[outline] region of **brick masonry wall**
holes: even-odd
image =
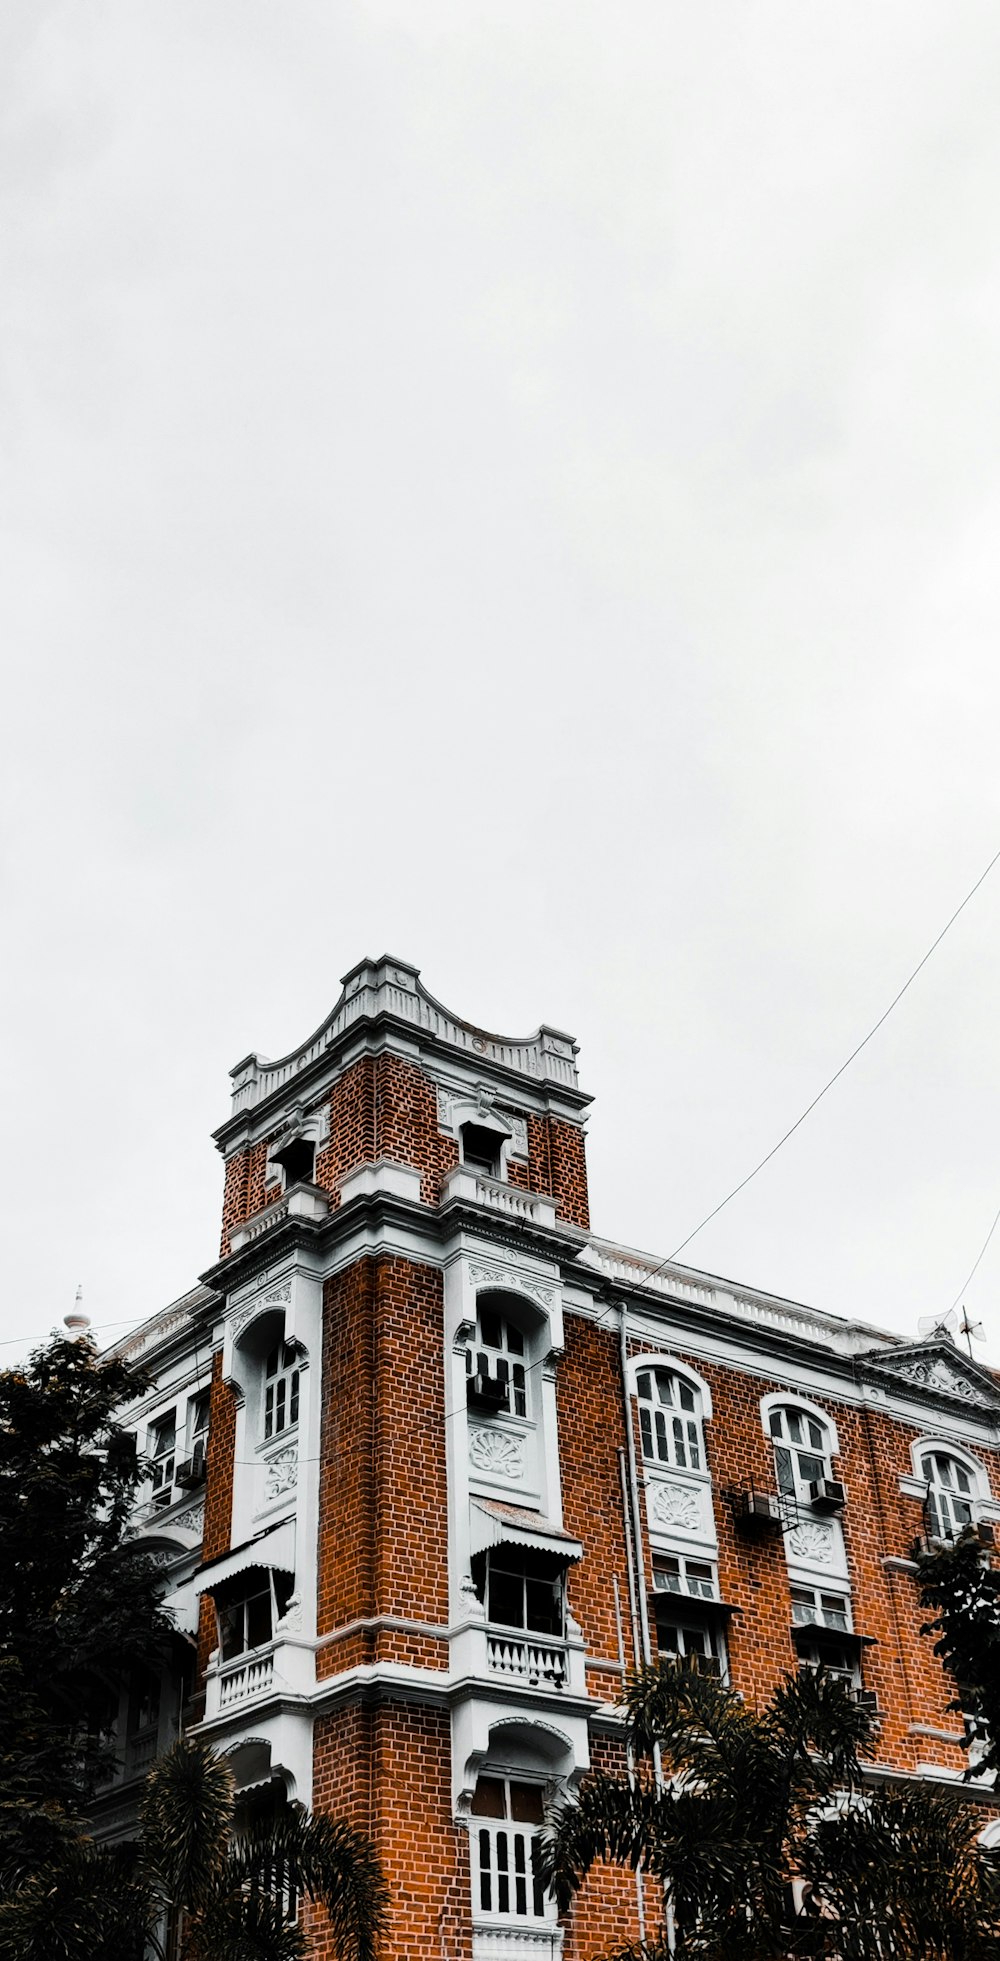
[[[390,1928],[381,1951],[383,1961],[471,1961],[470,1888],[467,1832],[454,1824],[451,1813],[449,1720],[445,1710],[385,1704],[369,1711],[350,1706],[317,1720],[314,1737],[314,1809],[349,1819],[371,1836],[388,1881],[391,1904]],[[337,1961],[322,1911],[312,1909],[307,1916],[311,1961]]]
[[[444,1628],[448,1615],[447,1526],[444,1407],[443,1284],[440,1270],[391,1256],[366,1257],[326,1283],[324,1302],[324,1383],[320,1483],[318,1630],[323,1637],[358,1619],[389,1616]],[[445,1640],[390,1630],[360,1630],[319,1650],[318,1669],[322,1676],[373,1659],[413,1660],[422,1666],[447,1666]]]
[[[458,1163],[458,1143],[439,1128],[435,1083],[419,1066],[391,1053],[363,1056],[343,1072],[329,1094],[329,1139],[316,1155],[315,1183],[330,1193],[334,1207],[339,1201],[338,1188],[343,1176],[360,1165],[384,1159],[416,1168],[421,1173],[421,1197],[428,1206],[440,1204],[443,1177]],[[559,1214],[585,1229],[589,1223],[584,1136],[578,1126],[547,1116],[528,1118],[529,1162],[510,1166],[510,1183],[555,1198]],[[277,1189],[264,1188],[267,1156],[277,1131],[226,1160],[221,1257],[228,1255],[232,1231],[260,1210]]]
[[[205,1509],[202,1550],[202,1559],[207,1562],[230,1548],[236,1417],[236,1402],[232,1391],[222,1378],[222,1353],[218,1351],[213,1355],[210,1397],[210,1420],[206,1464]],[[199,1614],[197,1676],[201,1683],[209,1656],[218,1643],[214,1608],[206,1595],[201,1597]]]
[[[564,1961],[596,1961],[640,1937],[635,1875],[628,1868],[598,1863],[583,1884],[564,1920],[565,1931]],[[624,1744],[617,1738],[596,1734],[591,1745],[592,1770],[598,1774],[624,1778],[628,1772]],[[647,1881],[644,1888],[647,1938],[652,1938],[659,1926],[660,1910],[657,1886]]]
[[[875,1639],[862,1661],[865,1684],[877,1692],[881,1714],[877,1759],[912,1772],[921,1761],[961,1770],[966,1758],[958,1745],[913,1733],[913,1724],[958,1734],[961,1722],[945,1708],[954,1690],[921,1627],[924,1617],[912,1577],[886,1569],[884,1559],[906,1559],[922,1527],[922,1505],[899,1491],[899,1477],[913,1474],[909,1445],[921,1432],[880,1412],[813,1398],[835,1423],[841,1447],[832,1469],[847,1487],[848,1503],[842,1516],[856,1630]],[[706,1426],[707,1453],[713,1480],[721,1597],[740,1611],[730,1624],[729,1651],[732,1684],[751,1699],[766,1702],[783,1674],[795,1668],[788,1572],[781,1535],[753,1538],[740,1528],[726,1494],[776,1489],[773,1449],[761,1426],[760,1398],[786,1387],[769,1376],[744,1374],[690,1357],[675,1343],[669,1351],[695,1368],[710,1385],[715,1416]],[[605,1330],[570,1313],[566,1323],[566,1351],[559,1366],[558,1393],[565,1524],[585,1545],[586,1557],[570,1576],[571,1608],[583,1627],[591,1657],[613,1658],[617,1652],[611,1574],[619,1574],[627,1660],[633,1659],[626,1582],[626,1555],[617,1451],[624,1438],[618,1377],[618,1329]],[[643,1505],[643,1547],[647,1578],[651,1571],[651,1555]],[[979,1459],[988,1464],[996,1490],[997,1464],[982,1450]],[[593,1693],[605,1684],[596,1674],[587,1678]],[[641,1447],[636,1423],[635,1436],[641,1481]]]

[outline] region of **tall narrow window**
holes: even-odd
[[[774,1444],[776,1472],[779,1490],[783,1496],[809,1502],[811,1485],[822,1479],[830,1479],[830,1437],[826,1426],[810,1412],[793,1405],[774,1407],[770,1412],[769,1425]]]
[[[265,1441],[296,1425],[299,1417],[300,1378],[297,1348],[292,1344],[281,1342],[269,1354],[265,1367],[264,1420],[264,1437]]]
[[[171,1504],[175,1495],[174,1490],[176,1439],[176,1410],[170,1410],[157,1418],[150,1427],[147,1445],[147,1454],[152,1462],[152,1492],[151,1503],[157,1509],[163,1509]]]
[[[926,1512],[929,1532],[934,1537],[952,1539],[960,1535],[963,1529],[973,1522],[973,1510],[976,1493],[973,1478],[967,1467],[952,1455],[942,1450],[928,1451],[921,1459],[922,1474],[927,1481]]]
[[[475,1913],[503,1920],[537,1922],[553,1918],[555,1913],[538,1871],[539,1838],[544,1814],[542,1786],[502,1775],[480,1775],[472,1803],[472,1860]]]
[[[695,1389],[684,1377],[664,1368],[642,1370],[637,1377],[637,1387],[643,1454],[646,1459],[696,1471],[704,1469],[704,1455],[701,1428],[699,1398]]]
[[[475,1351],[466,1350],[466,1368],[469,1381],[469,1403],[501,1413],[522,1417],[527,1417],[526,1339],[521,1329],[497,1310],[481,1302],[477,1314],[477,1339]]]

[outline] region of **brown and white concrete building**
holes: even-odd
[[[765,1699],[785,1671],[824,1662],[843,1671],[879,1714],[874,1774],[959,1783],[966,1761],[962,1720],[946,1708],[954,1692],[921,1629],[911,1552],[920,1535],[1000,1520],[1000,1385],[944,1337],[919,1344],[625,1248],[591,1231],[576,1043],[552,1027],[515,1041],[481,1031],[439,1006],[407,963],[387,958],[354,968],[330,1017],[298,1051],[273,1064],[251,1055],[232,1071],[232,1111],[215,1135],[226,1166],[221,1252],[198,1286],[117,1348],[154,1371],[157,1387],[135,1407],[135,1429],[153,1468],[140,1527],[161,1558],[168,1599],[191,1642],[189,1681],[131,1685],[120,1716],[121,1773],[99,1802],[105,1831],[127,1824],[142,1773],[181,1719],[231,1757],[241,1789],[278,1782],[295,1802],[350,1817],[373,1836],[394,1900],[389,1961],[503,1961],[590,1957],[637,1934],[635,1882],[610,1870],[595,1874],[563,1924],[533,1878],[532,1847],[546,1797],[623,1758],[617,1703],[625,1670],[657,1652],[693,1654],[748,1696]],[[315,1918],[312,1952],[331,1953]]]

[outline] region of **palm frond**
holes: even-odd
[[[212,1891],[225,1862],[231,1836],[234,1802],[232,1768],[206,1744],[182,1737],[159,1759],[148,1776],[141,1808],[143,1861],[171,1902],[193,1907],[201,1897]]]
[[[89,1839],[65,1845],[55,1861],[23,1876],[0,1903],[0,1961],[96,1961],[139,1961],[154,1931],[157,1915],[137,1868],[134,1847],[97,1848]]]
[[[337,1955],[344,1961],[374,1961],[378,1935],[386,1926],[389,1897],[382,1870],[370,1840],[353,1826],[324,1815],[308,1816],[289,1808],[263,1820],[252,1821],[231,1843],[227,1865],[227,1883],[252,1888],[256,1882],[272,1883],[273,1879],[323,1904],[330,1922]]]

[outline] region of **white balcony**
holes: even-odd
[[[315,1683],[314,1660],[310,1644],[294,1638],[283,1639],[279,1637],[267,1646],[225,1661],[215,1651],[206,1670],[206,1721],[239,1707],[262,1703],[280,1691],[296,1697],[307,1695]]]
[[[463,1165],[458,1165],[442,1180],[442,1203],[457,1199],[482,1206],[509,1219],[555,1228],[556,1208],[554,1199],[489,1177]]]
[[[492,1674],[559,1689],[565,1687],[568,1677],[568,1662],[567,1645],[564,1641],[521,1635],[510,1631],[487,1627],[486,1632],[487,1669]]]
[[[230,1241],[231,1249],[235,1251],[253,1242],[290,1218],[320,1219],[329,1213],[329,1198],[326,1192],[313,1185],[303,1184],[294,1186],[286,1193],[266,1206],[233,1230]]]
[[[265,1693],[272,1688],[274,1676],[274,1651],[255,1657],[248,1657],[219,1666],[216,1681],[218,1709],[222,1709]]]

